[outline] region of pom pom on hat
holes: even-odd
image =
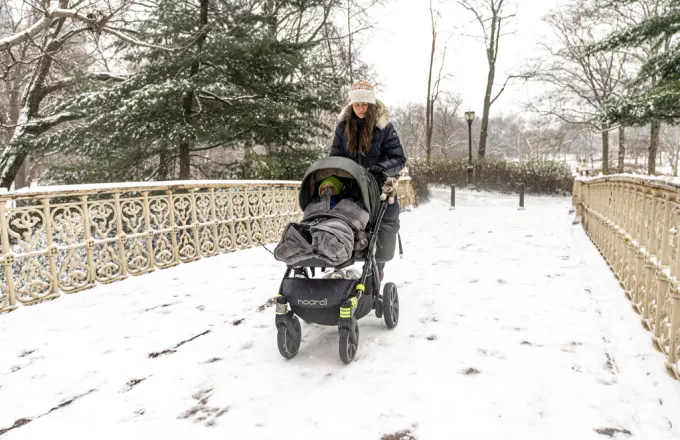
[[[369,82],[362,80],[358,80],[353,84],[349,93],[349,97],[352,104],[355,103],[363,103],[376,104],[375,92],[372,86]]]

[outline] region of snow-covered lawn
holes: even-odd
[[[303,341],[298,357],[286,362],[277,351],[273,308],[265,305],[276,293],[284,269],[265,249],[257,248],[181,266],[83,292],[0,316],[0,439],[86,439],[289,439],[293,440],[468,439],[592,439],[625,438],[659,440],[680,438],[680,384],[666,373],[663,355],[654,349],[650,338],[602,258],[569,213],[570,199],[526,196],[526,211],[517,211],[518,197],[458,191],[456,211],[448,211],[449,190],[435,190],[432,202],[402,215],[404,258],[387,264],[386,277],[400,288],[401,323],[392,331],[372,314],[361,320],[361,339],[356,361],[345,367],[338,357],[337,328],[303,324]]]

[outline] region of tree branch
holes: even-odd
[[[93,29],[108,33],[128,42],[139,46],[169,51],[174,49],[158,46],[140,41],[120,31],[116,28],[105,25],[101,25],[98,21],[89,18],[81,14],[75,9],[53,8],[46,12],[44,16],[27,29],[4,38],[0,39],[0,52],[32,39],[41,32],[48,28],[54,20],[61,18],[69,18],[86,23]],[[67,36],[72,36],[70,32]]]
[[[254,99],[259,97],[259,95],[247,95],[230,98],[221,97],[213,93],[204,90],[200,90],[199,92],[208,96],[201,96],[202,99],[208,99],[217,100],[229,105],[232,105],[234,101],[239,101],[249,99]]]

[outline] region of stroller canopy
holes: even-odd
[[[312,200],[316,193],[319,182],[332,175],[340,177],[353,179],[359,187],[363,204],[365,208],[370,214],[370,223],[374,223],[378,216],[380,204],[380,191],[376,181],[373,177],[367,170],[350,159],[343,157],[334,156],[323,158],[312,164],[307,170],[301,184],[299,196],[299,205],[303,211]]]

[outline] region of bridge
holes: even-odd
[[[680,386],[677,380],[677,293],[676,188],[669,182],[614,177],[576,181],[573,198],[527,195],[525,210],[518,210],[517,196],[458,190],[455,210],[449,209],[449,190],[433,188],[432,201],[401,213],[404,257],[388,263],[385,278],[399,286],[402,318],[392,331],[372,314],[361,320],[361,340],[355,362],[345,366],[338,358],[337,329],[302,323],[303,341],[297,357],[287,361],[278,354],[272,302],[285,269],[262,246],[272,249],[283,225],[297,216],[295,182],[183,183],[165,187],[139,186],[35,189],[8,195],[0,207],[0,236],[3,250],[0,328],[0,439],[158,438],[353,439],[396,440],[458,438],[586,439],[627,438],[671,439],[680,437]]]

